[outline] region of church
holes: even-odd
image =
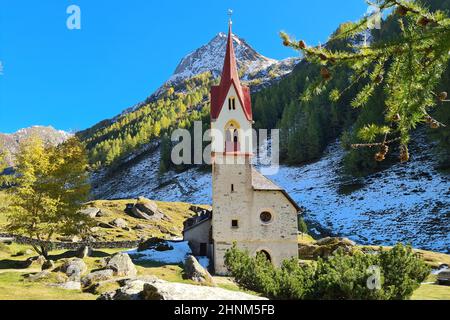
[[[286,192],[256,170],[252,165],[253,145],[252,136],[253,117],[249,87],[241,85],[239,77],[232,36],[232,23],[230,19],[225,59],[220,84],[211,88],[211,127],[212,191],[212,212],[204,212],[187,221],[184,228],[184,240],[189,242],[194,255],[209,257],[215,274],[226,275],[227,271],[224,262],[224,253],[236,242],[240,250],[247,250],[252,256],[262,252],[275,266],[280,266],[283,260],[298,256],[298,215],[301,209]]]

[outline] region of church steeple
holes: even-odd
[[[213,86],[211,89],[211,119],[214,120],[218,117],[225,101],[227,95],[232,85],[234,85],[240,104],[244,111],[246,117],[248,121],[252,121],[252,113],[251,106],[250,91],[248,87],[242,86],[239,77],[237,63],[233,43],[232,22],[230,18],[225,57],[220,84],[219,86]]]
[[[225,87],[231,83],[233,80],[238,90],[242,89],[241,87],[236,60],[233,42],[232,26],[232,22],[230,19],[229,23],[229,27],[227,43],[226,52],[222,73],[220,86]]]

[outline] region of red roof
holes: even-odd
[[[227,95],[232,85],[235,87],[240,103],[243,107],[246,118],[250,121],[252,121],[252,114],[250,92],[249,88],[241,85],[239,77],[233,43],[231,24],[230,22],[226,53],[221,79],[220,85],[211,87],[211,119],[213,120],[217,119],[221,111],[222,106],[223,106]]]

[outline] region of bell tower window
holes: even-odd
[[[225,127],[225,152],[239,152],[240,150],[240,140],[239,125],[238,123],[234,121],[230,121]]]
[[[228,104],[229,110],[236,110],[236,106],[235,99],[236,101],[235,97],[230,97],[228,100]]]

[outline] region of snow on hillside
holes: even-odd
[[[435,171],[434,162],[428,150],[418,150],[414,152],[412,161],[406,164],[396,164],[390,169],[366,178],[360,188],[348,193],[341,192],[340,163],[343,153],[337,141],[330,146],[321,160],[299,167],[281,166],[279,172],[269,178],[286,189],[298,204],[306,209],[305,218],[313,231],[318,230],[326,234],[345,236],[362,244],[391,245],[397,242],[411,243],[416,247],[450,253],[450,177]],[[131,198],[142,196],[161,201],[178,201],[211,204],[211,174],[194,169],[178,174],[171,172],[159,177],[157,171],[160,152],[152,152],[127,168],[118,170],[112,177],[97,176],[95,193],[98,198]],[[354,189],[358,187],[349,186]]]

